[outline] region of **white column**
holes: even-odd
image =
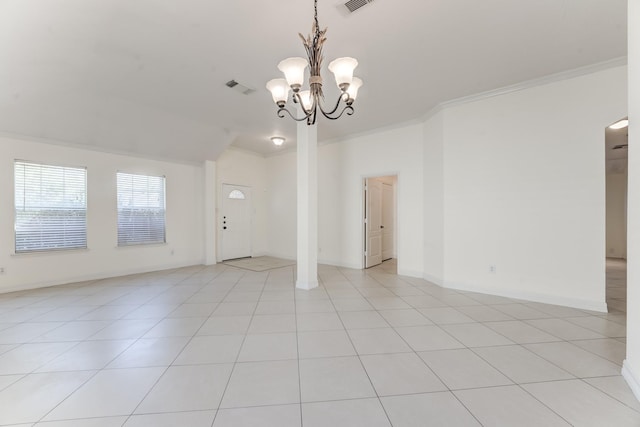
[[[310,126],[303,120],[297,124],[297,276],[296,287],[300,289],[312,289],[318,286],[317,271],[317,255],[318,241],[317,224],[318,208],[317,204],[318,194],[317,169],[317,125]]]
[[[628,0],[628,112],[630,124],[628,141],[629,145],[628,154],[628,197],[627,288],[627,352],[622,371],[623,375],[629,384],[636,397],[640,400],[640,0]]]
[[[211,265],[216,264],[216,230],[217,226],[216,211],[216,162],[207,160],[204,163],[204,239],[205,249],[205,265]]]

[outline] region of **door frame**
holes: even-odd
[[[223,216],[225,196],[223,189],[225,185],[237,187],[247,188],[251,190],[253,189],[250,185],[234,184],[224,182],[219,184],[218,199],[218,206],[215,212],[217,229],[216,233],[217,237],[216,248],[216,259],[218,263],[223,262],[223,241],[224,237],[222,232],[223,222]],[[253,196],[253,192],[251,192],[249,224],[250,238],[250,256],[253,257],[253,243],[254,239],[253,226],[254,221],[253,214],[253,204],[252,200]]]
[[[365,250],[365,239],[366,237],[364,220],[366,212],[366,207],[365,190],[366,180],[372,178],[377,178],[389,176],[396,176],[395,194],[396,198],[395,220],[396,226],[395,231],[396,247],[396,258],[400,263],[401,255],[401,223],[400,219],[401,207],[401,194],[400,189],[402,184],[401,173],[396,171],[365,174],[360,175],[360,200],[358,213],[361,226],[359,228],[359,246],[360,270],[366,270],[366,264],[364,252]]]

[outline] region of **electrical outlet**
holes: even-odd
[[[0,274],[4,274],[5,272],[5,271],[4,267],[0,267]]]
[[[490,273],[491,273],[495,274],[496,272],[496,266],[494,265],[490,265],[489,268]]]

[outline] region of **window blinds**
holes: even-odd
[[[54,166],[15,160],[14,167],[15,189],[15,253],[67,249],[87,248],[86,201],[86,168],[77,168]]]
[[[117,177],[117,203],[118,225],[118,246],[142,244],[165,243],[165,177],[138,175],[118,172]]]

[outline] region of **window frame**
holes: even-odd
[[[137,173],[118,170],[116,173],[116,247],[121,248],[146,246],[167,245],[167,206],[166,175],[154,175],[146,173]],[[162,222],[163,226],[162,241],[135,241],[121,242],[120,237],[120,215],[121,209],[119,203],[120,190],[119,188],[118,179],[120,175],[136,176],[148,178],[158,178],[162,179],[162,197],[163,205],[162,210],[163,218]]]
[[[13,188],[13,214],[14,218],[13,229],[13,255],[21,256],[38,254],[57,253],[88,250],[88,218],[89,212],[88,189],[88,167],[51,162],[47,162],[14,158],[12,175],[13,181],[12,190]],[[28,165],[34,165],[42,167],[73,169],[84,171],[84,246],[54,247],[47,247],[34,249],[18,250],[18,227],[19,223],[18,219],[17,190],[17,171],[16,169],[19,164]],[[26,197],[25,193],[23,189],[23,197]]]

